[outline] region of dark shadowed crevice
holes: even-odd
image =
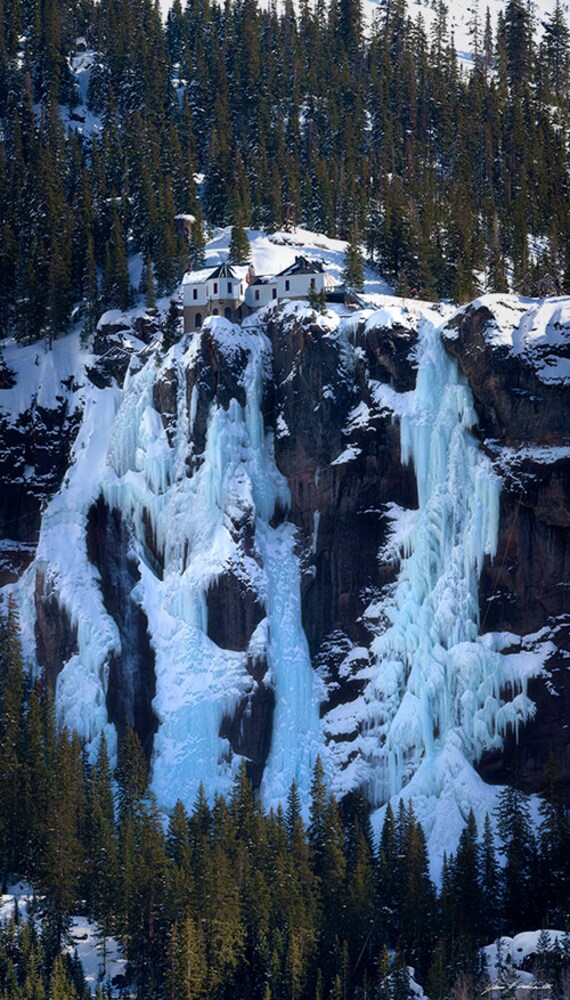
[[[267,758],[270,750],[275,697],[274,689],[259,683],[252,695],[241,702],[232,716],[225,716],[222,721],[219,733],[220,737],[227,739],[233,752],[246,758],[247,773],[255,790],[260,787]]]
[[[131,538],[129,528],[118,509],[110,509],[101,497],[89,513],[87,537],[89,558],[99,571],[102,594],[106,610],[116,623],[121,638],[121,652],[112,656],[109,665],[109,676],[107,692],[107,709],[109,718],[120,732],[128,722],[138,734],[148,760],[152,756],[153,738],[159,724],[151,706],[156,690],[155,659],[150,640],[146,615],[132,594],[140,578],[138,568],[130,550]]]
[[[58,675],[67,661],[78,652],[78,638],[77,627],[73,624],[65,606],[59,603],[56,594],[46,583],[44,574],[38,571],[36,575],[36,583],[34,596],[36,616],[35,629],[36,654],[38,663],[54,691]]]
[[[236,651],[246,651],[254,631],[265,616],[265,610],[252,588],[248,587],[231,572],[225,572],[212,582],[206,595],[208,614],[207,635],[221,648]]]

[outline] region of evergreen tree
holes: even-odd
[[[346,285],[356,291],[362,291],[364,287],[364,263],[362,254],[360,248],[358,236],[354,231],[350,237],[346,250],[344,258],[344,266],[342,276]]]
[[[111,773],[104,731],[101,735],[97,760],[91,771],[88,790],[87,859],[88,876],[87,883],[88,897],[92,911],[99,923],[103,941],[103,953],[106,954],[106,939],[113,933],[117,906],[119,873],[118,866],[118,842],[116,832],[114,802]]]
[[[247,234],[243,226],[236,224],[231,228],[231,238],[230,242],[228,260],[230,264],[243,264],[251,261],[251,248]]]
[[[127,724],[119,744],[119,756],[116,777],[118,785],[118,801],[119,816],[122,822],[128,817],[133,818],[139,809],[148,784],[148,767],[139,738],[131,726]]]
[[[528,801],[522,792],[514,787],[507,786],[501,791],[497,811],[497,829],[504,859],[504,866],[501,871],[502,908],[506,925],[514,933],[526,925],[531,918],[535,847],[534,837],[532,831]]]
[[[21,733],[23,709],[24,685],[23,663],[20,643],[18,615],[14,601],[10,599],[6,619],[0,619],[0,860],[0,879],[4,881],[8,873],[15,871],[17,864],[23,853],[25,832],[23,825],[22,802]]]

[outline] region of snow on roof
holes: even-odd
[[[213,269],[210,267],[208,268],[204,268],[188,272],[184,275],[183,284],[201,284],[208,280],[213,273]]]
[[[250,285],[266,285],[275,282],[276,278],[272,275],[258,275],[251,281]]]
[[[183,284],[202,284],[208,280],[226,277],[235,280],[243,280],[249,271],[249,265],[230,265],[225,262],[214,267],[205,268],[185,273],[183,280]]]
[[[324,270],[323,261],[312,260],[305,256],[301,255],[296,257],[293,263],[280,272],[279,272],[277,276],[282,276],[303,273],[322,273]]]

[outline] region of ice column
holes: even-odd
[[[471,431],[476,420],[470,388],[454,362],[446,354],[438,327],[425,318],[420,325],[419,368],[412,406],[401,417],[401,451],[403,463],[412,462],[416,473],[419,509],[406,549],[402,553],[397,583],[383,605],[385,627],[373,642],[374,672],[364,693],[365,715],[361,736],[368,774],[367,783],[373,802],[380,804],[400,792],[421,766],[440,755],[452,738],[454,748],[459,743],[468,760],[473,760],[486,748],[499,747],[506,722],[526,718],[533,706],[523,695],[513,699],[507,712],[500,694],[507,676],[504,657],[496,650],[492,636],[479,636],[478,580],[485,556],[496,554],[499,511],[500,481]]]

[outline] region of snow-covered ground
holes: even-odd
[[[487,308],[493,319],[487,324],[482,332],[486,342],[495,348],[505,348],[512,356],[524,358],[543,382],[552,384],[568,382],[570,378],[570,358],[568,354],[570,346],[570,296],[549,297],[538,300],[514,295],[485,294],[460,310]],[[445,331],[446,339],[454,339],[459,335],[456,327]]]
[[[341,284],[346,245],[345,241],[328,237],[299,227],[290,232],[280,231],[270,234],[252,229],[246,230],[250,241],[252,261],[256,275],[276,274],[293,264],[296,256],[303,255],[315,260],[322,261],[331,277]],[[227,260],[231,235],[231,227],[214,229],[207,244],[205,254],[206,259],[205,266],[213,268]],[[366,301],[375,302],[376,297],[393,294],[393,289],[371,268],[365,268],[365,283],[363,296]]]
[[[103,937],[97,924],[80,915],[72,915],[66,935],[65,951],[71,954],[76,952],[81,962],[87,984],[93,994],[101,982],[111,984],[114,978],[125,974],[127,962],[119,942],[113,937]],[[7,886],[8,892],[0,896],[0,923],[11,920],[17,911],[19,920],[25,922],[31,917],[42,922],[41,900],[36,896],[32,885],[24,880]]]
[[[68,940],[64,950],[71,954],[76,952],[81,962],[87,984],[93,994],[101,982],[112,984],[115,977],[125,975],[127,961],[123,956],[122,948],[117,940],[113,937],[103,938],[97,924],[82,916],[72,916],[71,925],[67,935]]]
[[[22,880],[7,886],[7,893],[0,895],[0,923],[11,920],[16,914],[20,920],[26,921],[31,913],[38,908],[38,902],[35,896],[33,888],[29,882]]]
[[[557,945],[561,946],[568,936],[564,931],[551,929],[542,931],[537,930],[518,933],[514,938],[504,936],[482,949],[487,971],[491,982],[495,982],[503,980],[511,974],[516,981],[522,985],[531,985],[537,981],[531,967],[541,947],[541,937],[548,951]]]

